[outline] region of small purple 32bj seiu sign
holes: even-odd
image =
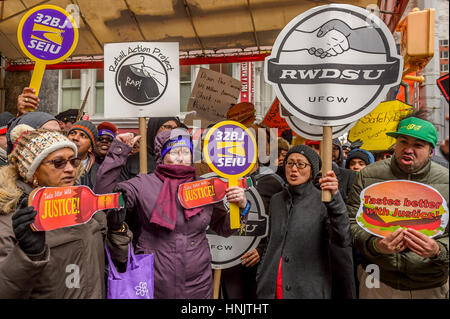
[[[256,146],[254,141],[244,129],[238,126],[231,124],[227,124],[216,128],[209,138],[208,147],[208,157],[215,169],[225,175],[240,175],[249,170],[250,166],[254,165],[255,154]]]
[[[33,12],[24,22],[22,28],[21,39],[24,46],[29,53],[37,59],[44,61],[49,61],[58,60],[64,57],[71,49],[76,40],[77,36],[71,21],[63,12],[54,9],[46,8]]]

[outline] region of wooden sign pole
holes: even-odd
[[[139,133],[141,137],[140,140],[139,163],[140,161],[140,173],[143,174],[147,174],[148,170],[147,169],[147,141],[146,122],[146,118],[144,117],[139,117]]]
[[[326,173],[332,169],[332,127],[328,126],[323,126],[323,139],[321,145],[322,172],[322,176],[325,176]],[[322,202],[330,202],[332,196],[331,191],[327,190],[322,190]]]
[[[213,282],[214,285],[213,296],[214,299],[219,299],[220,288],[221,274],[221,269],[214,269]]]

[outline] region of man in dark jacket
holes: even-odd
[[[332,168],[336,175],[338,179],[339,183],[339,190],[345,202],[349,193],[351,189],[356,176],[356,173],[353,171],[345,168],[345,164],[344,155],[339,139],[335,138],[333,141],[333,161]]]
[[[77,109],[68,109],[56,115],[55,118],[57,119],[61,129],[61,131],[66,132],[68,132],[72,126],[76,121],[78,114],[79,110]]]
[[[449,253],[448,224],[445,230],[444,234],[431,238],[409,228],[405,229],[401,228],[384,238],[376,237],[363,229],[356,223],[356,217],[360,204],[360,194],[365,188],[376,183],[394,180],[408,180],[429,185],[438,191],[448,203],[449,197],[449,175],[447,169],[431,161],[438,137],[437,132],[432,123],[413,115],[401,121],[396,132],[389,132],[388,135],[397,138],[394,148],[394,156],[374,163],[363,169],[358,175],[348,199],[347,206],[349,212],[354,245],[361,253],[364,258],[362,266],[375,265],[379,268],[379,285],[370,287],[366,284],[368,276],[363,267],[359,267],[360,289],[360,298],[368,299],[379,298],[387,299],[398,298],[414,299],[419,298],[448,298]]]
[[[96,126],[91,122],[86,120],[82,120],[73,124],[68,133],[68,139],[75,143],[78,149],[78,156],[82,161],[84,168],[84,172],[77,184],[89,186],[92,190],[95,184],[96,175],[99,165],[96,163],[95,158],[93,151],[95,148],[96,142],[98,138],[98,132]]]

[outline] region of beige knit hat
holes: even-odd
[[[9,156],[10,163],[16,167],[20,176],[27,182],[32,182],[33,176],[36,170],[44,159],[49,155],[55,151],[64,148],[71,148],[77,157],[77,146],[61,133],[61,132],[43,129],[38,129],[36,130],[26,124],[22,124],[15,127],[11,132],[11,140],[14,145],[13,150]]]

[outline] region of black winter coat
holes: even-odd
[[[282,257],[282,272],[283,298],[328,299],[332,294],[332,261],[330,261],[330,243],[343,248],[351,246],[351,235],[348,215],[345,205],[339,192],[334,195],[331,202],[324,204],[321,200],[321,191],[309,182],[298,186],[288,188],[274,195],[270,203],[269,213],[270,217],[270,231],[267,248],[258,269],[257,280],[257,298],[275,299],[276,285],[279,261]],[[348,273],[352,273],[352,267]]]

